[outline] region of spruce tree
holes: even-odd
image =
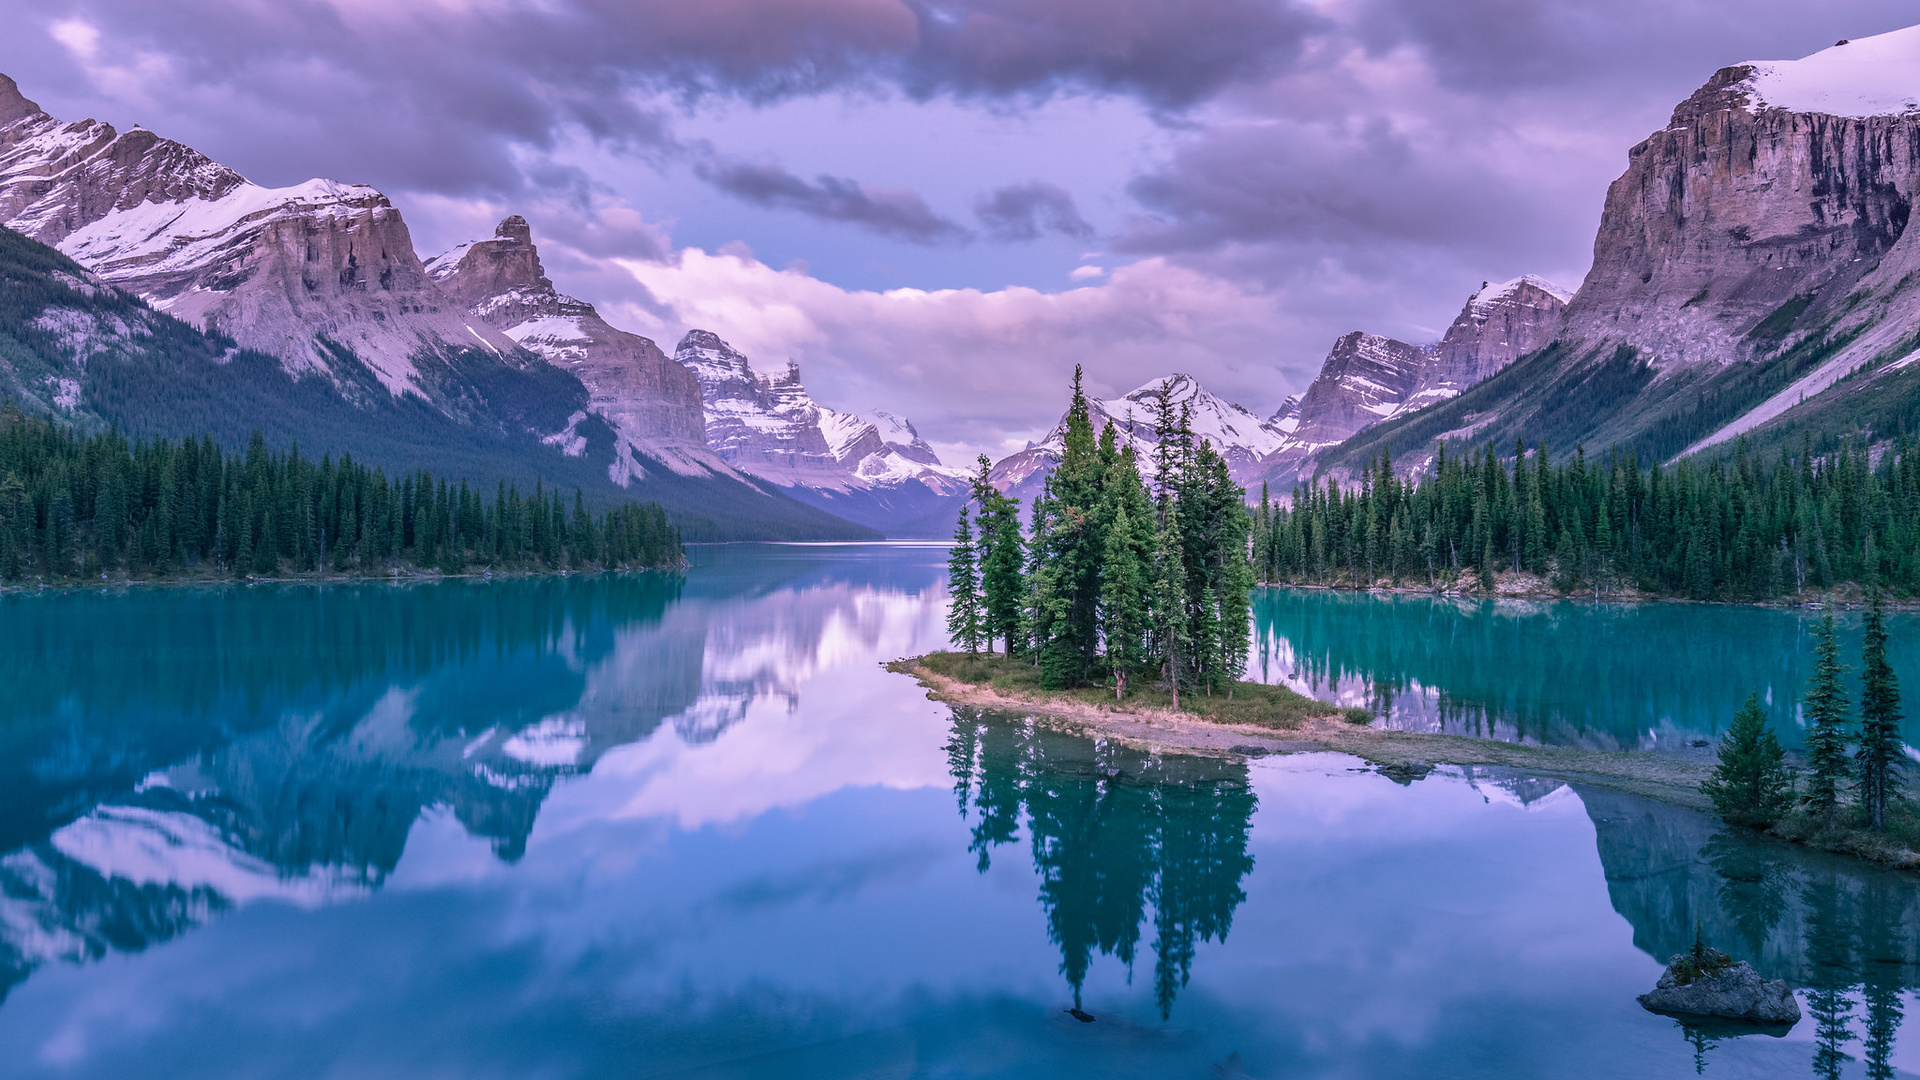
[[[1857,760],[1859,800],[1866,815],[1868,828],[1876,832],[1884,830],[1886,805],[1898,793],[1900,768],[1903,758],[1900,699],[1896,679],[1886,657],[1887,637],[1882,598],[1876,588],[1867,614],[1862,659],[1863,688],[1860,706],[1861,720]]]
[[[1752,694],[1737,714],[1719,745],[1718,764],[1710,778],[1701,784],[1701,791],[1711,799],[1717,813],[1730,824],[1758,828],[1770,826],[1783,816],[1791,801],[1791,777],[1784,764],[1785,753],[1767,722],[1758,694]]]
[[[1842,683],[1844,667],[1840,662],[1832,615],[1829,611],[1814,630],[1815,669],[1804,701],[1804,714],[1808,732],[1806,738],[1809,770],[1807,806],[1822,822],[1823,828],[1831,830],[1836,823],[1841,784],[1848,768],[1847,698]]]
[[[1002,640],[1010,657],[1017,650],[1026,599],[1023,569],[1025,551],[1019,523],[1017,501],[1001,493],[988,481],[992,462],[983,453],[978,460],[980,470],[974,482],[973,499],[980,504],[977,541],[982,597],[982,638],[989,653],[996,636]]]
[[[1179,709],[1179,694],[1182,683],[1190,680],[1188,652],[1190,633],[1186,559],[1183,549],[1178,507],[1170,504],[1166,508],[1156,547],[1155,562],[1154,615],[1159,657],[1163,662],[1172,695],[1174,709]]]
[[[977,653],[981,642],[981,598],[979,594],[979,577],[968,504],[963,503],[960,509],[949,560],[949,609],[947,619],[947,629],[952,643],[970,653]]]
[[[1116,697],[1124,699],[1133,672],[1147,662],[1147,636],[1151,626],[1151,602],[1155,548],[1154,514],[1138,470],[1136,456],[1130,447],[1119,451],[1109,469],[1103,500],[1102,516],[1107,522],[1107,540],[1101,567],[1100,630],[1107,669],[1115,679]]]

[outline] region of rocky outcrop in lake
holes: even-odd
[[[1745,1022],[1760,1025],[1793,1025],[1801,1019],[1801,1010],[1785,980],[1765,980],[1745,961],[1732,961],[1712,950],[1698,950],[1673,957],[1654,990],[1637,998],[1649,1011]],[[1698,958],[1702,952],[1712,954],[1706,970],[1699,970]]]

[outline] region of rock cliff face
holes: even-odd
[[[1500,283],[1482,283],[1437,344],[1422,346],[1357,331],[1340,338],[1294,411],[1295,426],[1285,444],[1266,460],[1262,479],[1283,490],[1299,478],[1311,476],[1319,454],[1370,427],[1454,397],[1552,340],[1570,296],[1552,283],[1531,275]]]
[[[191,323],[282,359],[291,371],[325,371],[345,388],[366,381],[344,353],[349,352],[392,394],[414,392],[455,413],[471,404],[455,368],[467,352],[484,351],[494,362],[523,367],[535,359],[483,323],[475,325],[435,289],[416,255],[405,222],[384,196],[370,187],[317,180],[286,188],[264,188],[190,148],[140,128],[122,132],[101,121],[60,122],[21,95],[15,83],[0,75],[0,219],[11,229],[60,249],[108,281]]]
[[[609,476],[624,486],[657,462],[685,475],[733,472],[707,448],[700,381],[649,339],[611,326],[586,302],[559,293],[546,276],[527,221],[516,215],[502,220],[492,238],[470,243],[427,261],[426,270],[433,282],[469,315],[579,379],[588,388],[589,409],[607,420],[619,439]]]
[[[1644,459],[1670,459],[1752,433],[1760,448],[1798,440],[1797,431],[1873,441],[1891,437],[1920,397],[1916,328],[1920,326],[1920,237],[1908,227],[1920,174],[1920,26],[1836,45],[1799,60],[1747,62],[1722,69],[1675,109],[1668,125],[1629,151],[1627,169],[1609,188],[1595,244],[1593,268],[1567,309],[1553,347],[1518,363],[1461,398],[1385,425],[1330,466],[1350,468],[1385,441],[1402,451],[1467,434],[1508,446],[1516,436],[1562,453],[1575,446],[1632,448]]]
[[[695,329],[684,335],[673,357],[697,378],[703,398],[707,443],[728,464],[785,488],[790,494],[853,521],[879,528],[893,536],[946,535],[953,529],[952,513],[968,485],[966,471],[946,467],[908,421],[883,412],[874,419],[829,409],[814,402],[803,385],[797,365],[790,363],[784,373],[768,376],[756,372],[747,358],[713,332]]]

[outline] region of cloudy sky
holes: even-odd
[[[1743,60],[1793,57],[1920,20],[1907,0],[698,0],[9,0],[0,67],[54,115],[140,124],[195,146],[269,186],[320,176],[378,185],[406,215],[423,256],[484,234],[507,212],[527,216],[555,284],[670,349],[687,328],[713,329],[770,370],[797,359],[816,398],[833,407],[904,413],[949,457],[1016,449],[1057,417],[1074,363],[1104,395],[1178,369],[1263,415],[1308,383],[1334,337],[1354,328],[1431,341],[1482,281],[1538,272],[1571,287],[1585,274],[1603,193],[1636,144],[1716,68]]]

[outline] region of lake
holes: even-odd
[[[1920,1042],[1901,1029],[1920,982],[1920,879],[1724,832],[1705,816],[1612,792],[1496,771],[1445,769],[1403,784],[1332,753],[1235,760],[1156,754],[1008,716],[945,706],[881,663],[944,645],[941,546],[696,547],[689,573],[428,583],[145,588],[0,596],[0,1077],[1471,1077],[1894,1076],[1920,1071]],[[1770,672],[1777,705],[1792,694],[1801,615],[1686,605],[1524,608],[1265,591],[1256,606],[1255,672],[1379,707],[1387,723],[1611,745],[1659,745],[1716,729],[1753,679]],[[1794,985],[1809,1016],[1783,1037],[1685,1029],[1635,1003],[1699,926],[1708,939]]]
[[[1615,603],[1482,599],[1307,589],[1264,589],[1255,591],[1252,677],[1343,705],[1369,708],[1384,726],[1558,745],[1686,753],[1700,740],[1715,740],[1750,693],[1760,694],[1785,745],[1796,750],[1802,741],[1798,702],[1811,674],[1811,632],[1825,611],[1679,602]],[[1897,610],[1887,613],[1891,663],[1902,686],[1920,690],[1920,613]],[[1843,662],[1850,666],[1848,689],[1857,702],[1863,610],[1834,611]],[[1908,744],[1920,743],[1920,715],[1909,709],[1904,730]]]

